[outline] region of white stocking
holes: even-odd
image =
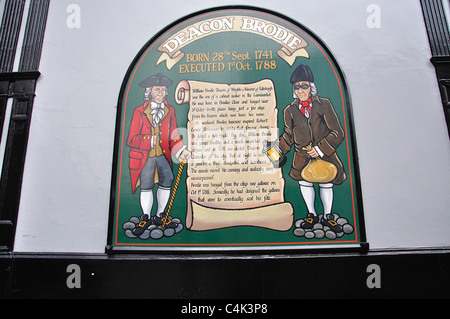
[[[300,190],[309,213],[311,213],[317,216],[315,209],[315,190],[313,184],[305,181],[301,181],[299,182],[300,186]]]
[[[170,194],[170,188],[168,188],[158,187],[157,194],[156,193],[158,205],[156,214],[159,218],[161,215],[161,213],[163,213],[169,200]]]
[[[141,190],[140,195],[140,202],[143,213],[149,217],[151,216],[151,214],[153,203],[153,191],[151,190]]]
[[[333,185],[332,183],[329,183],[325,184],[319,184],[320,197],[323,205],[324,213],[324,218],[327,219],[327,216],[331,213],[333,201]]]

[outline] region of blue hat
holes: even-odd
[[[310,68],[306,65],[299,65],[294,71],[289,81],[293,84],[297,82],[303,81],[314,82],[314,77],[312,72]]]
[[[160,73],[158,73],[158,74],[150,76],[140,83],[139,82],[139,86],[144,88],[156,86],[164,86],[169,87],[172,83],[173,81],[168,78]]]

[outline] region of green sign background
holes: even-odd
[[[342,73],[329,51],[314,34],[300,25],[274,13],[252,8],[240,8],[232,7],[215,9],[187,17],[170,26],[148,42],[134,60],[125,78],[119,100],[116,140],[114,175],[112,189],[110,233],[109,244],[114,249],[122,247],[139,247],[149,249],[174,248],[213,249],[306,248],[328,246],[338,247],[352,245],[358,246],[364,238],[358,174],[348,92]],[[279,134],[283,133],[283,109],[293,101],[292,88],[289,80],[293,70],[300,64],[306,64],[312,69],[319,96],[330,99],[345,131],[345,139],[336,150],[343,164],[347,177],[343,184],[334,186],[333,211],[346,218],[354,228],[353,232],[332,240],[327,238],[313,239],[293,235],[294,224],[290,231],[278,231],[255,227],[243,226],[204,231],[191,231],[185,228],[180,232],[171,237],[164,237],[158,240],[133,238],[126,237],[121,226],[133,216],[138,216],[142,214],[139,201],[139,189],[133,196],[128,167],[128,153],[130,148],[125,144],[134,109],[143,104],[143,90],[138,84],[152,74],[162,73],[174,82],[169,88],[168,103],[175,108],[178,128],[185,136],[189,104],[178,105],[175,101],[174,93],[176,84],[182,80],[194,80],[226,84],[241,83],[251,83],[270,78],[274,83],[278,113]],[[305,39],[308,44],[306,48],[310,58],[298,57],[292,67],[276,53],[280,48],[280,44],[267,37],[252,33],[232,31],[209,35],[193,41],[182,48],[185,56],[169,70],[164,62],[156,64],[162,53],[157,49],[162,43],[188,26],[197,22],[216,17],[233,16],[244,15],[280,25]],[[211,58],[216,53],[223,54],[223,62],[228,67],[228,62],[232,62],[233,52],[240,54],[249,53],[251,60],[245,61],[253,70],[226,70],[219,72],[181,73],[180,65],[189,65],[187,58],[188,54],[210,53]],[[299,190],[299,183],[288,176],[292,161],[293,149],[287,155],[287,163],[282,168],[285,183],[284,196],[286,201],[291,203],[294,209],[294,221],[306,216],[307,210]],[[186,214],[186,170],[185,168],[170,215],[181,219],[184,226]],[[277,69],[256,69],[255,51],[266,51],[270,53]],[[316,209],[319,214],[323,211],[316,184]],[[173,170],[175,177],[179,166],[175,161]]]

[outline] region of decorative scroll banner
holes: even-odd
[[[290,229],[293,223],[293,209],[291,204],[284,201],[284,188],[285,182],[280,168],[274,168],[263,151],[263,141],[278,137],[276,98],[272,80],[265,79],[252,84],[220,84],[197,81],[179,81],[175,93],[177,104],[190,103],[187,126],[188,134],[188,145],[193,155],[188,164],[187,176],[187,204],[186,227],[191,230],[206,230],[237,226],[255,226],[283,231]]]
[[[229,16],[210,19],[195,23],[181,30],[164,42],[157,49],[162,53],[156,64],[166,61],[166,65],[169,70],[183,58],[185,54],[180,50],[184,47],[192,42],[207,36],[223,32],[235,31],[248,32],[263,36],[277,42],[282,46],[276,53],[292,67],[297,57],[302,57],[309,58],[309,55],[305,48],[308,44],[303,38],[298,35],[275,23],[247,16],[237,16]]]

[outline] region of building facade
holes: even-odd
[[[97,1],[3,0],[0,4],[1,21],[0,42],[0,119],[2,170],[0,188],[0,279],[4,298],[63,297],[113,298],[118,297],[153,298],[342,298],[449,297],[448,287],[449,275],[443,270],[449,265],[450,221],[448,192],[450,177],[449,111],[450,61],[448,24],[449,4],[447,0],[361,1],[243,1],[216,1],[210,6],[201,1],[172,1],[159,3],[146,1]],[[184,17],[192,19],[217,7],[254,10],[277,15],[306,28],[321,41],[336,61],[349,89],[351,129],[357,149],[354,154],[358,169],[359,198],[362,239],[358,249],[315,249],[174,251],[169,246],[157,251],[128,250],[117,253],[111,250],[111,229],[115,215],[110,206],[114,205],[118,135],[123,87],[134,61],[160,37],[180,24]],[[157,285],[158,289],[144,289],[130,278],[143,271],[157,272],[162,269],[171,276],[143,278],[144,284]],[[370,276],[378,271],[382,274],[381,288],[369,285]],[[336,289],[327,289],[327,281],[314,274],[330,272]],[[69,283],[79,271],[81,288]],[[288,274],[288,279],[279,281],[279,272]],[[311,287],[306,292],[294,284]],[[425,290],[431,285],[435,291]]]

